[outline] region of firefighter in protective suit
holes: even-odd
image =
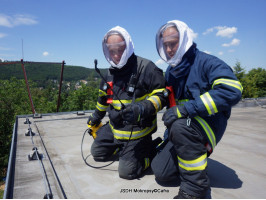
[[[243,88],[233,73],[232,69],[228,65],[218,58],[200,51],[197,49],[196,45],[193,41],[191,29],[183,22],[176,20],[168,22],[160,28],[156,36],[156,44],[158,53],[163,60],[169,64],[165,76],[167,86],[172,87],[174,94],[175,101],[169,106],[162,119],[167,128],[164,140],[169,141],[153,160],[151,166],[157,180],[162,181],[168,181],[179,177],[181,181],[179,192],[174,198],[206,198],[210,191],[210,183],[206,172],[207,162],[207,158],[212,152],[224,134],[231,111],[231,107],[237,103],[241,98]]]
[[[99,124],[108,111],[110,121],[97,131],[97,135],[91,147],[91,154],[96,161],[104,161],[113,155],[118,152],[119,156],[119,163],[118,170],[120,178],[129,179],[134,179],[141,175],[142,172],[149,167],[152,159],[155,155],[155,148],[156,144],[152,140],[152,135],[157,129],[157,112],[163,108],[166,104],[166,100],[164,96],[165,88],[165,81],[162,70],[157,67],[153,62],[138,56],[134,55],[134,45],[128,32],[123,28],[117,26],[108,31],[104,37],[102,43],[104,55],[111,66],[105,76],[106,83],[103,79],[100,84],[99,94],[95,111],[88,119],[88,124],[93,125]]]

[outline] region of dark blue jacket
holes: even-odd
[[[175,98],[179,105],[184,105],[189,114],[189,117],[200,126],[202,130],[207,136],[210,143],[213,149],[224,134],[227,124],[227,120],[229,119],[231,112],[231,107],[236,104],[241,98],[242,91],[243,89],[240,82],[238,81],[231,68],[221,60],[214,56],[205,53],[198,50],[195,43],[194,43],[183,57],[181,63],[174,67],[168,66],[165,76],[168,86],[173,86],[175,94]]]

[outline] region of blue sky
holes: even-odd
[[[100,68],[110,67],[103,54],[101,44],[104,34],[113,27],[118,25],[124,27],[130,34],[134,43],[136,54],[151,60],[164,70],[168,66],[160,60],[155,47],[155,35],[160,26],[170,20],[177,19],[185,22],[194,32],[195,42],[200,50],[216,56],[225,61],[228,65],[234,66],[238,60],[247,71],[259,67],[266,68],[266,0],[162,0],[137,0],[133,1],[117,0],[47,0],[43,1],[31,0],[0,0],[0,59],[5,60],[20,60],[22,56],[22,41],[23,39],[24,60],[29,61],[60,62],[65,61],[67,65],[74,65],[88,67],[95,67],[93,62],[96,57]]]

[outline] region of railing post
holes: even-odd
[[[63,78],[63,74],[65,61],[63,59],[61,69],[61,75],[59,87],[59,91],[57,105],[57,113],[59,111],[60,103],[61,94],[61,90]]]

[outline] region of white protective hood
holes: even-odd
[[[105,35],[102,42],[103,51],[105,56],[107,60],[113,67],[121,69],[127,62],[129,57],[133,54],[134,50],[134,45],[129,34],[124,28],[117,26],[108,31]],[[109,52],[106,43],[108,36],[115,33],[118,33],[123,36],[124,39],[126,43],[126,48],[124,51],[119,63],[117,64],[115,64],[109,54]]]
[[[156,36],[156,45],[158,53],[162,59],[170,65],[170,66],[174,67],[180,63],[181,61],[183,56],[192,45],[193,43],[192,31],[184,22],[176,20],[173,20],[168,22],[159,29]],[[179,46],[175,54],[172,58],[168,59],[164,49],[163,46],[162,35],[166,28],[174,25],[178,29],[179,33]]]

